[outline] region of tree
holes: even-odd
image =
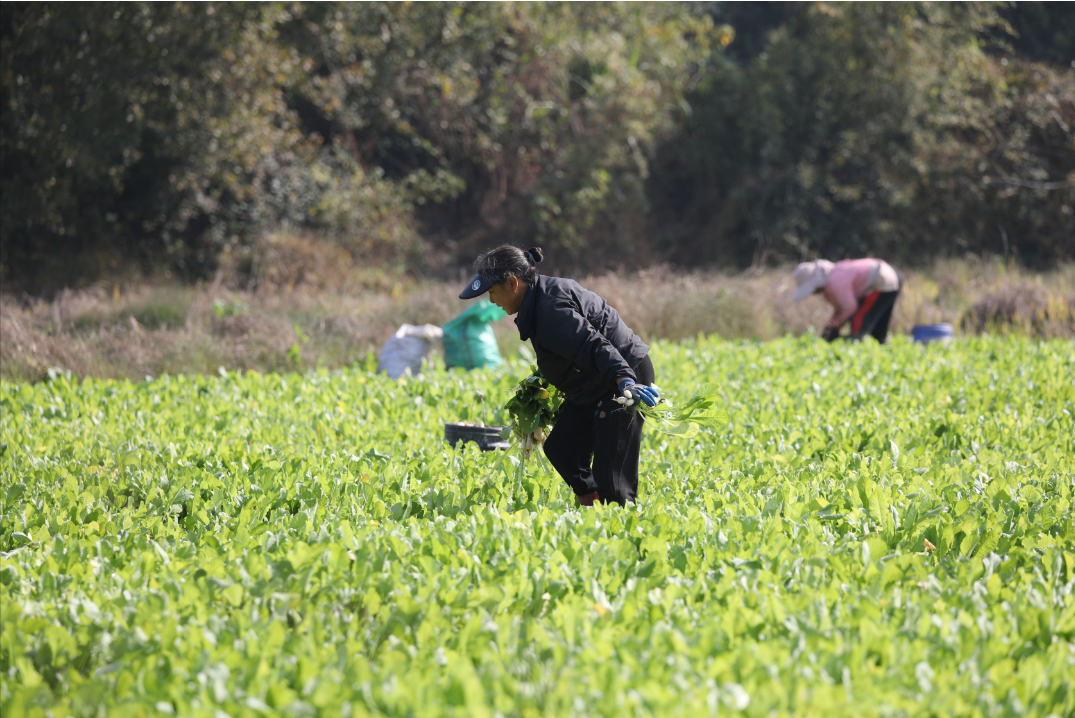
[[[1073,257],[1075,189],[1075,69],[1066,63],[1068,11],[1028,4],[920,4],[438,3],[189,4],[181,3],[5,4],[0,24],[0,272],[5,289],[43,293],[125,271],[167,271],[189,281],[213,275],[220,261],[250,262],[258,237],[281,229],[308,232],[342,245],[359,261],[426,272],[467,259],[501,241],[547,246],[553,270],[596,270],[661,261],[732,266],[826,255],[878,254],[903,262],[962,252],[1001,252],[1040,264]]]
[[[281,30],[282,37],[312,62],[312,70],[296,88],[293,101],[306,126],[350,154],[359,167],[379,167],[408,194],[432,237],[448,234],[463,240],[456,250],[464,257],[491,242],[544,243],[563,265],[603,264],[592,255],[637,254],[641,249],[647,200],[643,183],[648,171],[647,149],[667,127],[683,93],[702,68],[711,42],[726,32],[682,5],[439,3],[312,4]]]
[[[1043,263],[1070,255],[1072,180],[1072,74],[1000,57],[1002,46],[989,53],[985,40],[1001,22],[991,5],[817,4],[802,9],[772,33],[765,50],[745,64],[714,62],[705,83],[689,98],[694,112],[681,118],[681,134],[666,145],[651,191],[667,190],[669,211],[655,217],[658,246],[682,261],[713,261],[745,266],[752,262],[875,254],[907,262],[967,251],[997,251],[1005,235],[1026,260]]]
[[[39,290],[55,289],[59,283],[87,281],[132,260],[152,265],[165,261],[188,278],[205,275],[222,246],[236,239],[242,225],[259,220],[259,197],[250,188],[276,164],[286,164],[296,135],[273,77],[290,72],[293,59],[271,52],[272,17],[256,5],[123,4],[70,5],[42,3],[5,6],[2,30],[2,72],[0,76],[2,184],[0,210],[5,284]]]

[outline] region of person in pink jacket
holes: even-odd
[[[895,303],[902,287],[902,278],[892,266],[880,259],[867,258],[840,261],[834,264],[824,259],[799,264],[793,273],[797,286],[793,300],[798,302],[815,293],[821,293],[835,310],[822,335],[829,343],[839,337],[842,325],[850,321],[850,339],[858,341],[870,334],[882,344],[886,343],[889,324]]]

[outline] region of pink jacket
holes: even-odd
[[[829,274],[824,290],[824,297],[834,308],[834,313],[826,327],[840,327],[853,316],[859,305],[859,301],[873,291],[885,292],[896,291],[899,287],[898,275],[892,267],[882,260],[871,258],[837,261]]]

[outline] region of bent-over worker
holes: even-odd
[[[654,381],[654,368],[648,356],[648,347],[622,320],[616,310],[601,297],[571,280],[539,275],[535,265],[543,260],[543,251],[536,246],[525,251],[510,245],[503,245],[479,257],[475,264],[476,275],[458,297],[464,300],[489,292],[489,299],[514,318],[522,341],[531,340],[541,375],[566,396],[554,427],[543,445],[545,455],[584,506],[598,500],[623,504],[635,501],[638,489],[638,466],[643,420],[636,409],[614,402],[629,388],[633,397],[655,407],[659,394],[650,386]]]
[[[890,265],[881,259],[866,258],[840,261],[834,264],[824,259],[799,264],[793,273],[797,286],[793,300],[797,302],[819,291],[835,309],[821,336],[830,343],[840,336],[841,327],[850,320],[850,339],[858,341],[870,334],[882,344],[886,343],[889,325],[895,303],[902,287],[902,276]]]

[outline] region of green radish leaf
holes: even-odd
[[[677,436],[683,438],[689,438],[698,434],[700,430],[698,425],[690,422],[681,422],[668,429],[658,426],[658,430],[670,435]]]
[[[712,411],[696,412],[692,413],[689,419],[692,422],[704,427],[713,428],[722,428],[728,424],[729,420],[727,412],[720,410],[710,410]]]
[[[976,547],[974,551],[974,556],[986,556],[997,548],[1001,536],[1001,532],[994,528],[989,530]]]

